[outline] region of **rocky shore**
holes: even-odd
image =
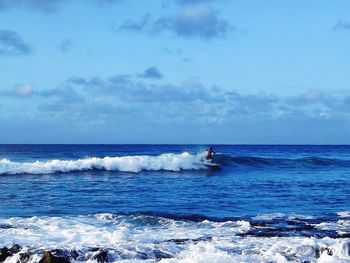
[[[77,251],[73,250],[67,251],[56,249],[48,251],[38,251],[32,252],[28,250],[23,248],[17,244],[15,244],[10,248],[4,247],[0,249],[0,263],[12,259],[11,262],[20,263],[25,263],[30,262],[35,258],[39,259],[38,263],[69,263],[73,260],[83,261],[90,260],[95,260],[99,263],[109,262],[109,258],[107,252],[98,248],[93,248],[89,251],[83,255],[79,255]]]

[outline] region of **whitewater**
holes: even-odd
[[[142,171],[159,171],[163,170],[167,171],[194,170],[202,169],[206,168],[205,163],[205,155],[202,153],[192,155],[187,152],[184,152],[180,154],[171,154],[173,153],[162,154],[158,156],[136,156],[110,157],[98,158],[94,157],[75,160],[56,160],[27,162],[13,162],[7,159],[0,159],[0,174],[42,174],[59,173],[79,171],[94,170],[94,169],[111,171],[134,172],[136,173]]]
[[[272,237],[254,234],[254,230],[258,229],[261,225],[270,223],[269,228],[277,228],[274,215],[262,215],[270,218],[263,221],[233,220],[221,222],[216,222],[205,220],[199,222],[188,220],[182,220],[156,216],[137,215],[133,216],[106,214],[94,214],[96,215],[73,217],[47,217],[13,218],[4,219],[0,221],[1,246],[11,247],[12,244],[22,244],[21,250],[5,262],[16,262],[25,255],[29,258],[29,262],[39,262],[43,251],[53,251],[54,255],[69,257],[73,262],[92,261],[95,256],[102,252],[106,252],[109,262],[232,262],[350,262],[350,239],[331,238],[331,237],[277,235]],[[309,225],[321,232],[327,228],[324,223],[312,223],[310,219]],[[333,228],[344,224],[344,220],[349,225],[349,217],[342,219],[342,222],[335,222]],[[294,217],[289,219],[297,224],[300,218]],[[277,215],[280,219],[282,215]]]

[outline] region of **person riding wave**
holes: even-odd
[[[215,152],[214,152],[212,147],[210,147],[210,148],[205,151],[207,151],[206,154],[206,159],[208,160],[212,160],[213,156],[214,156]]]

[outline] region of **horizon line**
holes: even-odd
[[[0,143],[0,145],[120,145],[118,146],[127,145],[160,145],[158,146],[165,145],[173,146],[180,145],[201,146],[209,145],[222,146],[350,146],[350,144],[287,144],[289,143],[285,144],[271,143],[273,144],[265,143],[241,143],[237,144],[233,143],[234,144],[228,143],[230,144],[216,143],[190,143],[192,144],[186,143]]]

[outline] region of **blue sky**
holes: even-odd
[[[350,2],[345,0],[276,1],[213,0],[0,0],[0,143],[177,143],[350,144]]]

